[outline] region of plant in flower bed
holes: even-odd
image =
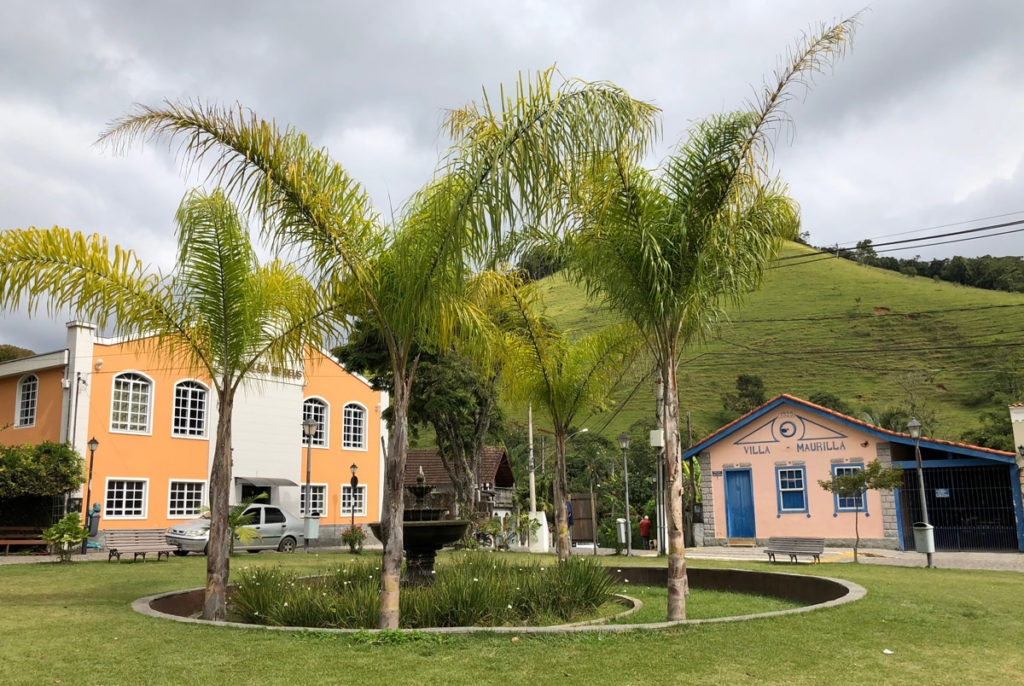
[[[573,558],[554,565],[518,564],[484,553],[466,553],[437,563],[435,582],[428,586],[403,588],[400,612],[403,628],[548,624],[566,622],[597,614],[600,607],[611,600],[613,584],[605,569],[589,558]],[[275,568],[244,569],[232,598],[231,617],[236,621],[282,626],[302,626],[326,628],[368,628],[376,626],[379,612],[380,564],[368,561],[350,564],[319,577],[300,577]]]

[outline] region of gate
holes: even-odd
[[[1011,475],[1008,466],[978,466],[974,467],[924,467],[923,472],[926,500],[930,523],[934,526],[935,549],[947,551],[1017,550],[1018,546]],[[900,496],[902,504],[901,521],[903,536],[908,548],[912,548],[913,524],[922,520],[916,468],[905,468]]]

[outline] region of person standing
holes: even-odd
[[[652,524],[647,515],[645,515],[639,524],[639,530],[642,540],[642,546],[644,550],[649,549],[651,529]]]

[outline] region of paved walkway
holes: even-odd
[[[998,570],[1024,572],[1024,553],[1016,552],[938,552],[933,555],[934,565],[939,568]],[[686,557],[692,560],[721,560],[766,562],[767,558],[762,547],[702,547],[686,549]],[[914,552],[877,549],[860,549],[859,554],[860,563],[916,567],[925,567],[925,555]],[[56,561],[56,556],[15,554],[6,556],[0,555],[0,565],[49,562]],[[826,548],[821,558],[822,562],[840,563],[853,562],[853,553],[851,548]],[[102,550],[90,550],[86,557],[87,561],[107,561],[107,552]],[[310,552],[342,552],[344,548],[328,547]],[[639,557],[656,557],[655,553],[648,551],[633,551]],[[583,546],[573,549],[576,554],[588,554],[592,549]],[[610,555],[614,553],[614,549],[598,548],[598,555]],[[84,559],[77,553],[73,558],[77,561]],[[784,568],[787,563],[779,563],[778,568]]]

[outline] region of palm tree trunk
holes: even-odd
[[[231,463],[231,436],[234,393],[231,388],[229,379],[223,379],[219,403],[214,455],[210,478],[210,530],[207,554],[207,579],[204,602],[203,619],[221,621],[226,620],[226,599],[229,574],[231,534],[229,524]]]
[[[379,629],[399,629],[399,602],[401,569],[404,545],[403,526],[404,502],[404,482],[408,444],[408,414],[410,381],[396,373],[394,388],[393,419],[385,463],[383,502],[381,526],[383,548],[380,599]]]
[[[554,486],[554,506],[557,536],[557,554],[560,561],[568,559],[570,552],[569,548],[570,544],[568,525],[568,518],[566,506],[567,498],[565,459],[565,432],[558,432],[556,439],[556,460]]]
[[[667,520],[668,563],[667,586],[668,593],[667,616],[669,621],[685,619],[685,607],[688,594],[682,501],[683,472],[681,462],[681,447],[679,431],[679,403],[674,354],[668,351],[662,357],[662,377],[665,383],[663,398],[664,409],[663,414],[666,464],[665,497]]]

